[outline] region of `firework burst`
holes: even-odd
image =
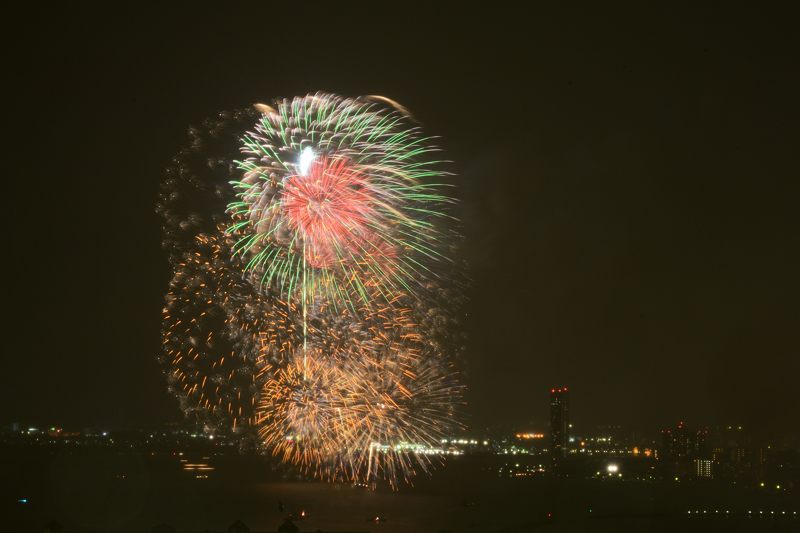
[[[238,163],[243,177],[233,181],[238,200],[227,206],[234,220],[228,231],[239,238],[234,251],[246,258],[246,269],[259,287],[275,288],[288,300],[299,295],[306,301],[322,296],[335,304],[349,305],[355,297],[364,306],[375,302],[367,294],[371,282],[383,296],[419,290],[425,280],[436,276],[436,264],[446,260],[436,220],[445,217],[445,207],[452,201],[442,193],[443,185],[433,182],[446,174],[440,168],[442,162],[431,156],[439,150],[413,126],[404,112],[366,99],[352,99],[323,94],[278,101],[275,108],[262,107],[264,113],[253,131],[244,136],[242,150],[246,158]]]
[[[383,479],[396,488],[398,481],[409,481],[419,471],[427,472],[435,458],[430,452],[437,448],[441,438],[460,428],[457,415],[463,390],[451,365],[443,354],[434,352],[419,329],[412,309],[393,301],[378,309],[360,313],[357,321],[347,309],[334,314],[324,309],[313,315],[308,335],[308,347],[266,381],[259,410],[260,434],[266,447],[285,461],[298,465],[304,471],[324,479],[374,484]]]
[[[210,427],[257,433],[260,445],[278,459],[318,478],[374,484],[386,480],[393,488],[432,468],[440,439],[460,427],[457,414],[464,394],[452,362],[458,360],[463,342],[459,317],[461,268],[451,257],[459,237],[448,214],[451,202],[442,185],[447,175],[432,139],[423,135],[404,107],[383,97],[347,98],[321,93],[224,113],[190,131],[190,143],[173,159],[160,189],[157,210],[163,221],[163,242],[173,271],[163,315],[161,360],[171,389],[188,416]]]
[[[336,479],[341,471],[337,461],[348,452],[345,444],[353,426],[353,412],[348,409],[346,384],[348,377],[334,358],[308,357],[306,353],[301,353],[276,371],[264,383],[258,418],[260,436],[265,447],[282,460],[299,466],[303,471],[325,479]]]
[[[264,297],[238,276],[238,270],[231,265],[228,239],[221,232],[212,235],[200,234],[194,239],[195,247],[177,262],[162,314],[162,350],[160,359],[165,368],[170,387],[187,415],[211,427],[230,427],[235,430],[254,424],[254,409],[260,389],[260,381],[264,373],[264,362],[281,360],[285,351],[291,349],[295,330],[289,315],[281,305]]]

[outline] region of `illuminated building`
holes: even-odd
[[[708,459],[694,459],[695,467],[695,473],[698,478],[713,478],[713,462]]]
[[[545,434],[541,433],[524,432],[526,433],[516,433],[516,439],[527,440],[543,439]]]
[[[552,388],[550,392],[550,418],[551,440],[551,452],[554,457],[564,457],[567,453],[569,438],[569,394],[567,386],[566,387]]]
[[[688,458],[694,457],[700,455],[706,455],[706,443],[708,432],[705,428],[695,430],[689,429],[682,420],[675,428],[662,430],[664,450],[667,456],[675,459]]]

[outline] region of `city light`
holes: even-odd
[[[517,433],[515,438],[526,440],[539,439],[543,439],[545,434],[541,433]]]
[[[674,482],[691,486],[713,479],[748,488],[762,488],[762,497],[767,498],[791,492],[795,488],[782,478],[774,479],[768,470],[759,473],[764,481],[743,477],[754,472],[745,461],[749,454],[757,453],[762,465],[769,464],[770,457],[764,448],[748,449],[738,444],[726,445],[717,441],[705,444],[706,435],[717,438],[713,430],[680,425],[661,432],[664,439],[664,448],[659,448],[656,439],[622,431],[621,426],[599,426],[596,433],[577,435],[566,432],[566,448],[560,448],[550,441],[551,435],[543,432],[523,431],[488,438],[483,435],[438,437],[433,444],[410,441],[382,442],[377,440],[367,444],[369,455],[375,457],[388,455],[430,457],[484,455],[507,456],[507,461],[491,470],[501,478],[520,480],[559,477],[564,470],[579,465],[580,460],[570,464],[571,458],[594,456],[598,461],[589,460],[583,473],[575,470],[577,474],[603,483]],[[81,431],[63,430],[58,426],[43,426],[46,430],[20,431],[19,426],[6,433],[10,438],[26,440],[37,445],[63,445],[71,441],[65,436],[75,436],[74,443],[79,445],[132,447],[158,445],[161,437],[169,437],[170,452],[147,449],[148,456],[169,453],[190,479],[204,480],[218,476],[215,457],[226,446],[235,446],[236,440],[222,432],[214,434],[211,428],[174,429],[167,432],[141,431],[136,445],[123,431],[110,438],[110,432],[93,429]],[[744,511],[729,510],[723,508],[691,509],[687,514],[735,517],[739,514],[767,517],[797,516],[793,510],[771,509]],[[556,404],[556,414],[566,414],[569,405],[563,396]],[[290,444],[302,442],[298,435],[285,434],[283,438]],[[28,498],[17,498],[18,505],[29,504]],[[115,479],[129,479],[125,473],[117,473]],[[553,456],[560,456],[564,451],[564,460],[552,461]],[[353,486],[373,487],[356,481]],[[787,461],[783,459],[776,466],[782,468]],[[566,420],[557,417],[562,429]],[[711,490],[715,485],[705,485]]]

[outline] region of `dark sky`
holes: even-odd
[[[446,7],[409,8],[399,2],[383,13],[373,3],[363,8],[317,8],[282,2],[279,7],[243,8],[222,13],[193,7],[106,12],[80,6],[6,14],[4,77],[5,269],[4,367],[0,375],[0,423],[130,426],[179,418],[157,364],[160,310],[168,276],[154,205],[158,181],[171,156],[184,141],[187,127],[220,110],[324,89],[348,95],[385,94],[409,107],[430,133],[440,135],[459,173],[467,254],[472,266],[469,377],[472,425],[545,423],[548,387],[566,383],[573,391],[573,418],[580,429],[607,422],[656,427],[683,419],[700,423],[742,423],[774,433],[797,432],[797,378],[800,373],[800,240],[798,134],[800,81],[795,20],[788,12],[717,8],[554,8],[522,12],[510,6],[468,12]]]

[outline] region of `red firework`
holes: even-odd
[[[380,227],[376,207],[377,199],[370,188],[369,177],[345,159],[321,157],[312,162],[305,175],[293,175],[285,181],[282,203],[284,214],[291,229],[301,236],[304,247],[305,258],[309,265],[318,268],[329,268],[343,260],[357,260],[389,255],[376,229]]]

